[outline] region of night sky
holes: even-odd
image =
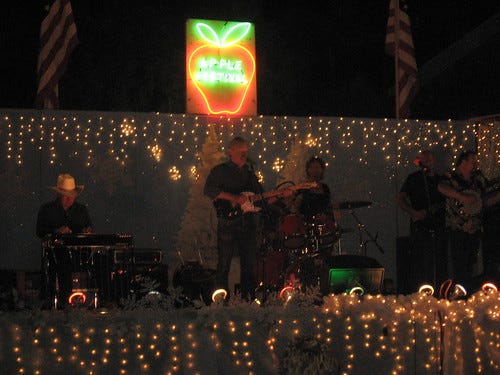
[[[60,84],[61,108],[71,110],[127,111],[185,113],[185,22],[188,17],[253,22],[256,30],[258,113],[264,115],[372,117],[394,117],[393,84],[394,80],[393,59],[384,53],[384,44],[389,0],[351,0],[294,2],[277,0],[239,1],[73,0],[72,4],[80,43],[72,54],[68,68]],[[500,22],[496,22],[492,36],[422,87],[412,105],[412,117],[428,119],[460,119],[500,113]],[[44,16],[44,1],[14,2],[2,6],[0,76],[1,81],[0,108],[32,108],[36,89],[36,64],[40,23]],[[409,2],[417,64],[420,69],[436,55],[500,11],[500,2],[496,0],[419,0]]]

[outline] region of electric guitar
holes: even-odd
[[[267,192],[260,194],[256,194],[252,192],[243,192],[239,194],[246,197],[246,201],[242,205],[236,204],[231,204],[232,208],[229,212],[224,212],[224,217],[228,218],[232,218],[248,212],[258,212],[262,210],[262,207],[257,207],[253,204],[256,202],[274,197],[283,194],[283,189],[279,190],[275,190]],[[287,190],[292,190],[292,191],[304,189],[309,189],[317,186],[317,182],[304,182],[287,188]]]

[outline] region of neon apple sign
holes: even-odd
[[[226,22],[216,21],[205,21],[191,20],[198,43],[194,47],[188,48],[187,59],[188,83],[188,97],[191,93],[191,103],[188,99],[188,112],[231,115],[240,114],[256,115],[255,92],[255,80],[256,62],[253,52],[254,48],[244,41],[252,30],[252,24],[247,22],[236,22],[220,36],[211,25],[226,25]]]

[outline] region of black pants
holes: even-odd
[[[476,262],[480,243],[480,234],[479,232],[471,234],[461,231],[449,231],[449,243],[452,265],[452,275],[454,282],[463,285],[470,294],[473,286],[472,279],[473,267]]]
[[[216,275],[216,279],[217,287],[223,288],[229,291],[228,276],[232,258],[239,253],[240,257],[240,277],[241,295],[243,299],[254,298],[257,285],[256,270],[256,256],[260,238],[259,233],[258,216],[255,214],[245,214],[240,217],[230,220],[219,218],[218,223],[217,235],[218,245],[218,259]]]
[[[426,229],[413,230],[410,236],[410,261],[411,259],[410,274],[411,281],[410,290],[415,293],[422,284],[432,284],[436,289],[448,278],[447,265],[448,261],[446,247],[446,238],[442,232],[437,232]]]

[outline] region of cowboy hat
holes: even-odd
[[[75,180],[71,175],[67,174],[60,174],[57,179],[57,186],[50,186],[49,188],[55,192],[59,194],[64,195],[70,197],[75,197],[79,195],[82,191],[84,187],[83,185],[76,185]]]

